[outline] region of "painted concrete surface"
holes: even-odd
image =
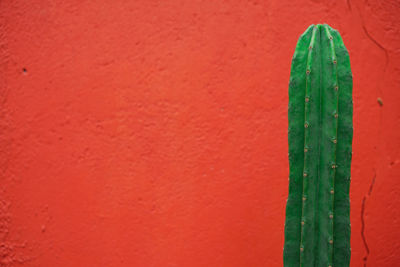
[[[282,266],[283,230],[288,183],[287,130],[288,83],[291,59],[299,35],[312,23],[327,23],[339,30],[349,51],[354,78],[354,149],[351,192],[352,250],[351,266],[400,266],[400,144],[400,5],[398,1],[359,0],[321,1],[196,1],[175,0],[165,1],[17,1],[0,2],[0,266],[136,266],[140,267],[205,266],[211,267]]]

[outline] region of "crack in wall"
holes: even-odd
[[[351,5],[350,0],[346,0],[346,3],[348,8],[351,13],[352,9]]]
[[[363,197],[361,211],[361,235],[366,251],[366,255],[363,259],[364,263],[364,267],[368,266],[367,265],[367,263],[370,252],[366,238],[365,233],[365,206],[367,198],[369,198],[370,197],[375,183],[376,177],[376,171],[374,171],[374,176],[372,180],[368,191],[366,195]]]
[[[389,62],[389,54],[387,49],[382,45],[373,37],[371,35],[367,29],[365,25],[364,18],[362,13],[357,4],[356,8],[358,12],[361,24],[361,26],[364,32],[368,39],[370,39],[378,48],[384,52],[385,56],[385,64],[383,72],[382,79],[380,79],[379,84],[377,88],[378,93],[382,96],[382,92],[381,87],[384,80]],[[351,13],[352,10],[350,0],[347,0],[347,5]]]

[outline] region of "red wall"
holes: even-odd
[[[4,1],[0,5],[0,266],[66,266],[213,267],[282,266],[283,230],[288,183],[287,132],[288,84],[291,60],[298,37],[309,24],[326,22],[340,31],[349,50],[354,77],[354,155],[351,190],[352,266],[400,266],[400,133],[400,5],[398,1],[359,0],[325,1],[255,1],[142,0],[138,1]],[[378,96],[384,102],[381,107],[377,101]]]

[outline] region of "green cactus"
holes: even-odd
[[[349,197],[353,131],[352,124],[353,105],[352,98],[352,75],[350,65],[349,56],[338,31],[325,24],[319,24],[310,26],[299,38],[292,61],[291,74],[289,85],[289,109],[288,113],[289,121],[289,163],[290,167],[289,184],[289,195],[286,207],[284,262],[284,267],[348,267],[350,262],[350,202]]]

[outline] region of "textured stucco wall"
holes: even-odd
[[[351,192],[352,266],[400,267],[400,77],[400,3],[396,1],[361,0],[321,1],[242,1],[152,0],[130,1],[20,1],[2,0],[0,7],[0,266],[70,266],[207,267],[282,266],[283,228],[288,183],[287,120],[288,83],[291,59],[298,37],[309,24],[326,22],[341,32],[350,55],[354,78],[354,149]]]

